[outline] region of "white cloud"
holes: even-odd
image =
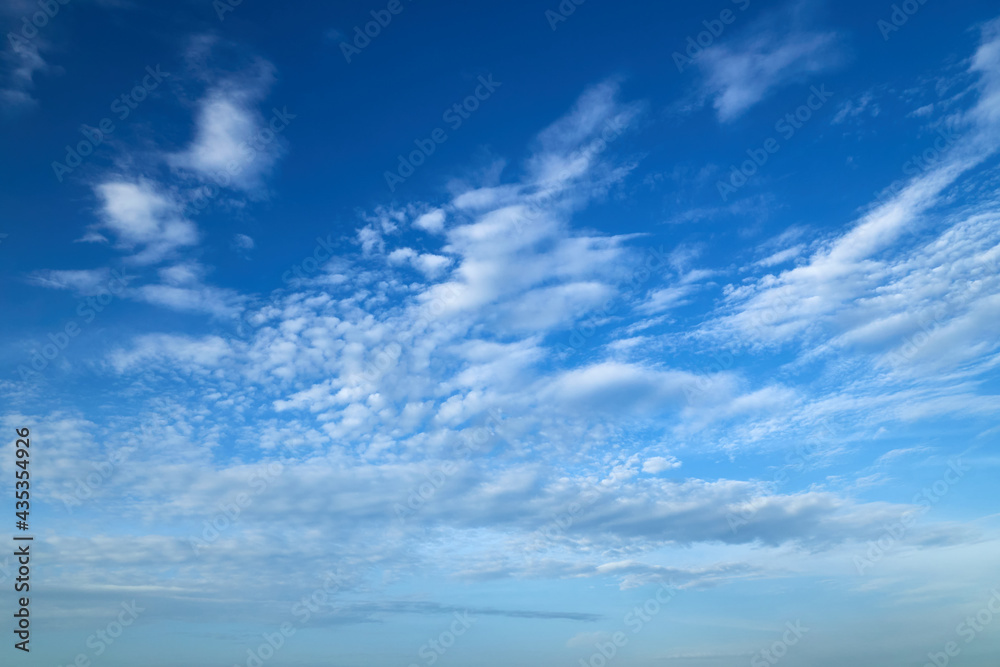
[[[246,252],[253,249],[255,245],[253,238],[245,234],[239,233],[234,235],[232,243],[235,250]]]
[[[842,58],[838,44],[839,36],[831,32],[814,32],[799,29],[790,19],[783,19],[780,27],[771,22],[756,26],[749,35],[734,43],[728,42],[708,47],[696,62],[705,74],[704,94],[712,100],[720,121],[728,123],[781,87],[807,80],[815,74],[830,70],[841,62]]]
[[[170,334],[140,335],[108,356],[108,368],[156,396],[145,416],[158,419],[134,466],[108,485],[101,511],[149,522],[170,518],[171,534],[51,538],[51,551],[75,567],[60,584],[75,590],[81,580],[100,590],[140,586],[177,602],[195,593],[229,601],[248,581],[237,576],[263,557],[297,559],[280,591],[330,563],[377,564],[388,579],[425,563],[472,578],[606,577],[625,588],[675,577],[693,585],[784,573],[767,561],[779,547],[817,551],[876,537],[909,506],[858,501],[821,488],[778,494],[754,480],[671,478],[681,462],[664,451],[691,453],[780,431],[779,417],[811,424],[822,407],[780,384],[754,387],[736,370],[687,371],[648,338],[632,338],[630,361],[607,360],[600,345],[568,352],[558,344],[610,299],[629,305],[621,312],[659,313],[683,301],[708,272],[695,267],[699,249],[686,245],[659,262],[676,273],[667,285],[662,274],[633,289],[628,280],[648,260],[632,247],[633,237],[573,229],[571,214],[625,178],[612,159],[614,137],[601,138],[609,124],[634,118],[637,107],[618,103],[614,86],[606,83],[586,93],[571,113],[541,134],[520,180],[470,184],[428,215],[424,206],[377,210],[362,221],[357,256],[329,263],[315,279],[302,279],[248,314],[253,325],[244,340]],[[994,280],[967,259],[993,253],[994,216],[968,216],[900,261],[880,255],[899,229],[838,236],[807,258],[806,270],[748,279],[730,291],[713,335],[750,340],[743,316],[767,291],[790,285],[839,300],[829,311],[821,298],[788,317],[797,326],[773,335],[774,341],[792,340],[813,321],[865,345],[884,335],[875,318],[837,319],[842,314],[886,313],[885,330],[903,326],[891,316],[940,285],[923,279],[944,268],[970,280],[962,295],[981,306],[948,335],[980,354]],[[173,236],[165,228],[178,214],[167,191],[140,180],[102,185],[106,229],[120,244],[160,248],[160,257],[196,240],[196,234]],[[131,296],[178,310],[233,316],[246,297],[204,284],[209,269],[188,258],[158,268],[159,283],[136,287]],[[258,457],[284,466],[269,495],[196,561],[185,541],[185,529],[195,535],[218,503],[245,489]],[[679,567],[656,548],[705,546],[740,550],[740,560],[710,559],[701,567]],[[411,517],[395,519],[415,489],[440,476],[446,479]],[[538,536],[572,505],[588,507],[567,530],[539,543]],[[766,268],[807,253],[798,245],[767,248]],[[697,440],[695,434],[729,420],[743,420],[725,438]],[[114,577],[87,576],[108,552],[116,562]],[[728,516],[751,508],[755,519],[734,533]],[[903,224],[884,211],[858,222],[885,227]],[[859,395],[834,397],[880,411],[886,403]],[[411,225],[434,233],[426,247],[404,236]],[[52,275],[47,277],[86,286],[90,275]],[[935,538],[951,545],[965,538],[949,528]],[[485,440],[471,455],[459,454],[462,442]],[[945,411],[962,397],[934,396]],[[64,446],[96,448],[90,435]],[[596,326],[618,323],[617,312],[600,316]],[[108,441],[126,437],[119,424],[111,424]],[[175,377],[183,380],[176,391],[158,391]],[[851,268],[832,274],[826,261]]]
[[[444,228],[444,222],[446,218],[444,211],[439,208],[419,216],[414,222],[414,226],[431,233],[440,233]]]
[[[167,156],[167,162],[176,169],[192,173],[205,182],[256,194],[283,151],[282,142],[256,107],[267,94],[274,80],[274,68],[269,62],[258,59],[251,68],[214,83],[198,103],[193,140],[184,150]]]
[[[441,274],[447,267],[451,265],[453,260],[446,256],[430,253],[424,253],[413,259],[413,264],[429,278],[433,278]]]
[[[180,247],[194,245],[199,240],[195,224],[185,218],[181,204],[170,194],[157,187],[154,183],[143,179],[133,181],[121,179],[103,182],[94,188],[100,202],[102,223],[95,228],[108,230],[116,237],[119,247],[131,251],[141,246],[140,251],[130,258],[134,263],[147,264],[160,262]]]
[[[100,177],[92,187],[98,201],[100,222],[89,227],[78,242],[113,243],[117,249],[130,254],[126,261],[133,266],[159,265],[171,260],[175,263],[159,270],[160,283],[144,284],[133,282],[124,296],[177,311],[209,314],[217,318],[236,317],[247,298],[234,291],[205,284],[209,269],[183,256],[183,251],[200,243],[201,237],[195,224],[188,217],[188,205],[213,195],[206,184],[215,181],[219,171],[226,171],[223,185],[260,195],[265,177],[281,152],[281,143],[272,133],[270,140],[246,142],[259,136],[265,125],[256,106],[266,95],[275,77],[272,65],[264,60],[254,58],[250,66],[236,73],[221,73],[209,66],[218,40],[203,36],[195,38],[187,56],[194,76],[207,88],[197,105],[193,140],[186,150],[171,154],[154,151],[154,163],[134,171],[147,173],[167,162],[185,175],[193,175],[199,182],[192,186],[189,178],[170,185],[146,176],[114,173]],[[100,271],[37,271],[31,280],[52,287],[71,287],[80,291],[93,291]],[[234,234],[231,244],[235,251],[245,253],[254,248],[254,240],[246,234]],[[230,198],[227,203],[239,205]]]
[[[834,117],[831,121],[832,124],[839,124],[851,119],[855,119],[865,113],[871,117],[879,116],[880,110],[880,106],[875,102],[873,93],[869,91],[864,93],[856,99],[851,99],[842,103]]]
[[[43,58],[36,43],[19,38],[14,38],[11,43],[11,50],[0,53],[6,73],[7,83],[0,91],[0,103],[9,110],[19,111],[34,107],[37,103],[31,92],[34,88],[34,79],[36,74],[48,72],[52,69]]]
[[[109,269],[90,269],[88,270],[45,270],[37,271],[29,276],[29,282],[41,286],[49,288],[71,290],[82,296],[92,296],[106,291],[114,279]],[[114,288],[118,288],[117,283]]]
[[[951,185],[1000,149],[1000,113],[995,113],[1000,97],[1000,75],[984,67],[1000,45],[996,31],[988,27],[971,68],[981,73],[981,97],[969,111],[947,120],[966,130],[936,165],[912,178],[897,195],[875,206],[847,231],[829,240],[799,266],[727,289],[728,312],[706,327],[713,335],[770,345],[812,339],[833,332],[842,343],[870,341],[882,336],[894,337],[915,331],[919,321],[951,320],[931,337],[943,340],[953,335],[967,346],[974,342],[966,336],[982,337],[987,334],[978,324],[991,316],[994,295],[1000,291],[987,270],[995,259],[999,229],[996,217],[973,208],[944,217],[928,215]],[[921,226],[939,229],[937,237],[925,241],[919,234]],[[909,231],[920,241],[917,246],[903,243]]]
[[[644,314],[651,315],[663,313],[691,302],[686,298],[694,292],[695,288],[689,284],[680,286],[658,289],[651,292],[646,300],[637,307],[637,311]]]
[[[572,406],[573,410],[624,412],[635,412],[639,414],[660,414],[679,409],[691,401],[724,401],[731,397],[736,388],[732,377],[724,374],[701,377],[683,371],[651,369],[634,364],[625,364],[617,362],[604,362],[569,371],[554,379],[545,392],[545,398],[559,404]],[[706,384],[712,391],[703,391]]]
[[[797,244],[795,245],[778,251],[756,262],[755,265],[767,268],[786,263],[801,256],[806,249],[805,244]]]
[[[137,287],[128,294],[133,298],[177,311],[206,313],[221,318],[235,318],[241,310],[243,298],[231,290],[203,285],[182,286],[163,284],[150,284]]]
[[[643,461],[642,467],[643,471],[652,474],[658,474],[665,471],[681,467],[681,462],[672,457],[651,457]]]
[[[226,358],[233,354],[229,343],[220,337],[210,336],[199,339],[185,336],[164,334],[151,334],[137,337],[131,350],[119,350],[110,355],[110,363],[119,373],[128,370],[140,364],[145,364],[155,360],[187,365],[188,370],[195,372],[196,368],[215,368]]]

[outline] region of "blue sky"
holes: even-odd
[[[2,7],[0,253],[5,319],[2,335],[2,491],[13,507],[15,428],[32,430],[32,652],[5,647],[4,665],[479,665],[701,666],[995,664],[1000,624],[996,495],[1000,286],[1000,21],[995,3],[790,3],[414,2],[274,3],[13,0]],[[0,560],[5,614],[12,609],[13,557]]]

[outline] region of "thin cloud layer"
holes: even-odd
[[[703,95],[710,99],[720,122],[731,122],[780,88],[812,79],[814,75],[831,70],[842,64],[845,58],[843,38],[835,32],[810,30],[804,27],[800,7],[764,17],[735,39],[727,39],[704,50],[695,61],[704,74]]]

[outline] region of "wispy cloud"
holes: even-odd
[[[51,71],[52,67],[46,62],[40,52],[38,44],[16,37],[10,41],[10,50],[0,51],[0,57],[3,61],[7,82],[0,90],[0,102],[8,111],[22,111],[36,106],[37,101],[32,95],[36,74]]]
[[[193,137],[187,148],[167,156],[167,162],[174,168],[191,174],[203,181],[249,193],[262,187],[264,178],[270,171],[283,150],[281,141],[274,137],[274,131],[257,107],[267,95],[275,79],[274,67],[266,60],[256,59],[250,66],[236,74],[225,74],[221,80],[214,80],[197,104]],[[269,134],[271,141],[257,141],[262,133]]]
[[[843,38],[835,32],[810,30],[803,27],[796,8],[770,16],[750,27],[747,33],[732,42],[726,41],[706,49],[696,62],[704,73],[703,95],[711,100],[720,121],[730,122],[780,88],[807,80],[816,74],[832,69],[844,61]]]
[[[174,193],[164,190],[155,183],[145,179],[134,180],[116,179],[104,181],[95,187],[95,192],[99,199],[102,222],[81,240],[90,241],[106,240],[99,232],[103,230],[110,232],[119,248],[128,251],[138,251],[129,259],[138,264],[158,263],[179,248],[196,244],[198,240],[198,234],[195,224],[185,216],[183,205]]]

